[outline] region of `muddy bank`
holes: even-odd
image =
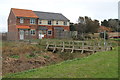
[[[4,75],[8,73],[13,73],[20,72],[26,70],[32,69],[44,66],[51,64],[59,63],[60,62],[64,60],[57,55],[56,54],[54,55],[51,53],[43,53],[43,55],[41,56],[30,58],[19,58],[19,59],[8,57],[3,58],[2,63],[2,74]]]
[[[7,74],[8,73],[14,73],[23,71],[27,70],[41,67],[54,64],[67,60],[73,59],[76,58],[80,58],[85,57],[90,55],[90,53],[86,53],[82,54],[78,53],[71,53],[73,54],[69,53],[65,53],[59,54],[60,53],[55,53],[47,52],[49,53],[44,53],[40,54],[43,56],[39,56],[31,58],[19,58],[19,59],[8,57],[3,58],[3,59],[2,63],[3,61],[2,67],[3,65],[2,70],[3,75]]]
[[[45,47],[41,45],[34,45],[18,42],[5,42],[4,44],[3,42],[2,53],[2,58],[3,56],[2,65],[2,74],[4,75],[10,73],[14,73],[23,71],[36,68],[43,67],[49,65],[55,64],[63,61],[72,59],[76,58],[80,58],[85,57],[90,55],[90,53],[86,52],[82,54],[80,53],[82,52],[69,53],[71,52],[61,53],[54,53],[46,51],[45,52]]]

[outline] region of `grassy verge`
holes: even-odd
[[[23,72],[21,72],[13,74],[9,74],[3,77],[8,78],[117,78],[118,76],[118,48],[120,49],[120,47],[118,47],[116,48],[113,49],[115,50],[104,52],[97,52],[97,53],[92,55],[85,58],[81,58],[72,60],[65,61],[61,63],[49,66],[44,67],[42,68],[34,69]]]

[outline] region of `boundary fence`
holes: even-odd
[[[89,51],[95,53],[93,52],[103,51],[107,51],[112,50],[112,46],[111,43],[107,43],[105,44],[100,42],[96,42],[84,41],[68,41],[64,42],[66,41],[62,42],[63,41],[57,42],[50,42],[50,41],[46,43],[46,50],[52,50],[52,52],[55,52],[59,50],[62,52],[64,52],[68,50],[70,50],[72,54],[74,51],[81,51],[81,53],[84,53],[84,51]]]

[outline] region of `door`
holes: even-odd
[[[20,30],[20,40],[24,40],[24,30]]]
[[[39,39],[42,39],[44,36],[43,31],[39,31],[38,35],[39,33]]]

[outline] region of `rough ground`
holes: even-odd
[[[86,53],[87,54],[80,54],[80,52],[74,53],[68,53],[70,52],[64,53],[55,53],[44,51],[46,49],[41,47],[43,46],[39,45],[32,45],[24,43],[18,42],[4,42],[2,48],[2,74],[4,75],[10,73],[14,73],[23,71],[36,68],[46,66],[52,64],[58,63],[65,60],[72,59],[80,57],[84,57],[90,55]],[[28,57],[27,55],[32,55],[32,57]],[[16,55],[20,57],[15,57]]]
[[[2,71],[3,75],[7,73],[13,73],[20,72],[25,70],[32,69],[44,66],[50,64],[59,63],[57,62],[63,61],[59,56],[54,54],[54,55],[51,53],[46,53],[48,54],[44,53],[43,54],[44,56],[47,55],[48,56],[49,54],[49,58],[47,58],[43,57],[43,56],[39,56],[35,58],[23,58],[25,59],[19,58],[19,59],[7,57],[3,59]]]

